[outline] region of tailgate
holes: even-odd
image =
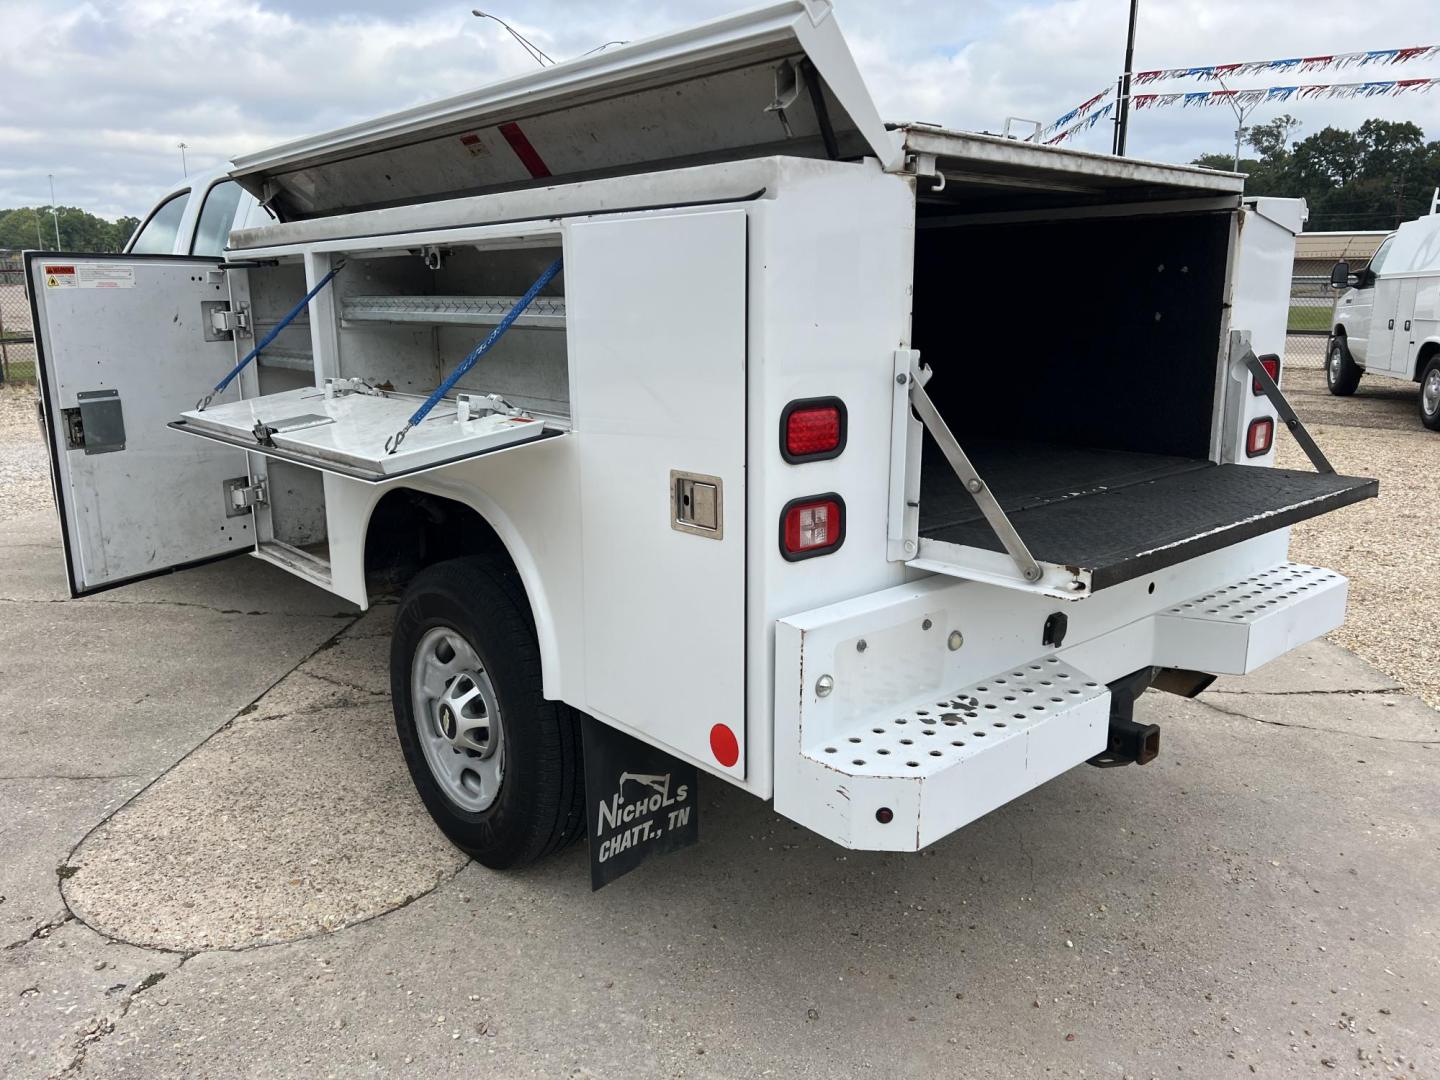
[[[1376,495],[1379,483],[1372,479],[1066,447],[1012,443],[977,449],[970,455],[1036,560],[1086,583],[1089,591],[1098,591]],[[920,513],[919,563],[956,567],[1004,556],[1004,548],[966,491],[942,462],[925,462]]]

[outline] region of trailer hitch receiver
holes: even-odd
[[[1108,684],[1111,694],[1111,702],[1108,739],[1106,749],[1088,760],[1090,764],[1104,768],[1132,764],[1147,764],[1158,756],[1160,732],[1158,725],[1137,723],[1133,717],[1135,699],[1154,681],[1158,669],[1147,667]]]

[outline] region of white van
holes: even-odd
[[[1440,431],[1440,214],[1432,214],[1404,224],[1384,240],[1368,264],[1355,274],[1344,260],[1335,264],[1331,276],[1331,286],[1345,290],[1336,303],[1327,358],[1327,386],[1338,397],[1353,394],[1362,375],[1368,373],[1421,383],[1420,416],[1425,427]]]

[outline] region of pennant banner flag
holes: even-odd
[[[1188,78],[1211,81],[1272,71],[1299,73],[1380,64],[1396,64],[1440,56],[1440,44],[1340,54],[1156,70],[1134,73],[1131,85],[1146,85],[1167,80]],[[1398,93],[1433,80],[1420,79],[1346,85],[1350,87],[1377,87],[1381,89],[1338,94],[1317,94],[1326,87],[1277,87],[1267,91],[1241,91],[1240,94],[1269,94],[1274,96],[1241,98],[1242,101],[1283,101],[1304,89],[1318,92],[1299,96],[1373,96],[1377,94]],[[1033,135],[1032,140],[1052,143],[1059,140],[1046,140],[1046,136],[1089,115],[1100,102],[1116,91],[1107,86]],[[1172,104],[1183,99],[1183,104],[1213,104],[1204,93],[1189,95],[1181,94],[1135,95],[1137,106],[1147,97],[1146,105]]]
[[[1137,94],[1131,99],[1136,110],[1177,105],[1183,107],[1216,105],[1231,102],[1242,105],[1308,99],[1395,96],[1412,91],[1428,92],[1440,85],[1440,77],[1343,84],[1290,85],[1256,89]],[[1113,101],[1044,141],[1048,145],[1058,145],[1078,133],[1093,127],[1098,120],[1112,111],[1115,106]]]
[[[1039,139],[1050,133],[1071,123],[1077,119],[1084,116],[1108,95],[1114,93],[1113,88],[1103,88],[1085,101],[1078,105],[1032,136],[1032,140]]]
[[[1329,55],[1299,57],[1226,64],[1153,70],[1135,73],[1131,79],[1134,84],[1143,85],[1166,80],[1191,78],[1206,81],[1273,71],[1308,72],[1366,66],[1372,64],[1396,64],[1440,55],[1440,44]]]

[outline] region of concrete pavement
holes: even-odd
[[[496,874],[465,862],[436,836],[408,788],[385,702],[385,608],[364,615],[254,560],[236,559],[75,602],[65,601],[53,525],[43,515],[0,526],[0,1074],[7,1077],[474,1076],[1106,1076],[1440,1076],[1440,716],[1348,653],[1317,643],[1246,680],[1224,680],[1195,702],[1147,693],[1137,711],[1163,726],[1162,758],[1144,769],[1076,769],[915,857],[845,852],[777,817],[767,806],[718,782],[702,784],[701,843],[591,895],[582,848],[520,873]]]

